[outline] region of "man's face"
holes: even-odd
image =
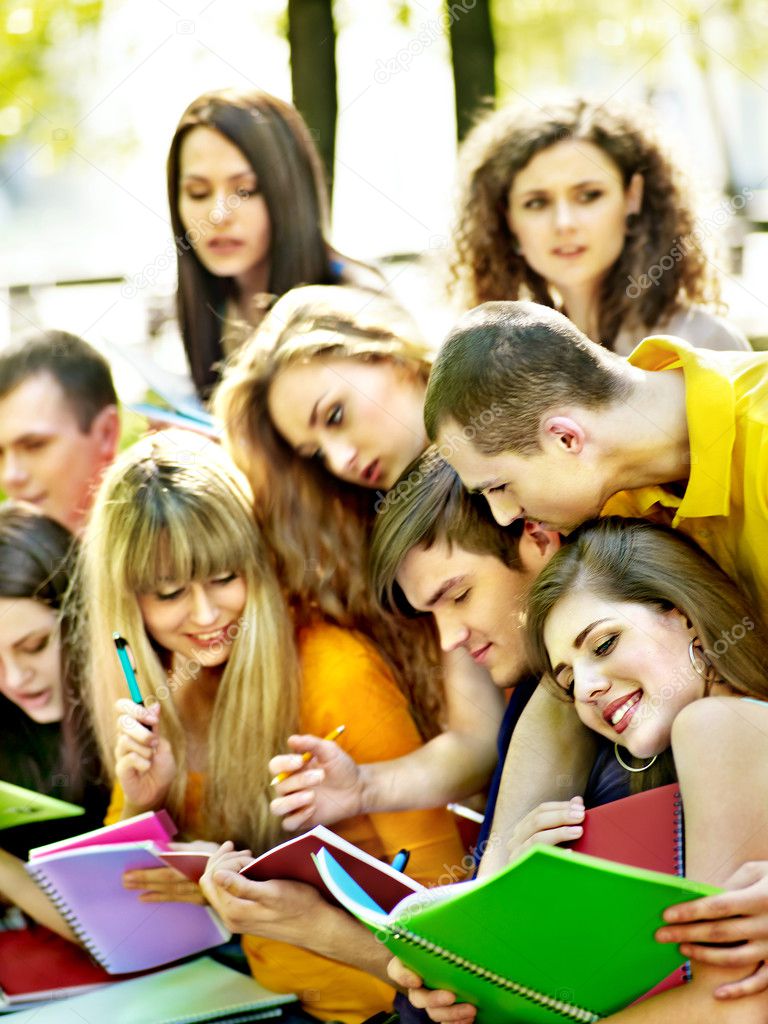
[[[82,527],[100,471],[111,456],[114,445],[102,428],[104,410],[96,416],[88,432],[83,432],[63,391],[54,377],[45,371],[26,379],[0,399],[0,484],[10,498],[30,502],[74,532]]]
[[[467,490],[484,494],[496,523],[504,527],[519,518],[539,522],[546,530],[568,532],[586,520],[597,515],[608,497],[586,459],[575,457],[559,447],[556,438],[546,436],[541,451],[529,456],[506,452],[490,456],[479,451],[473,443],[462,435],[462,428],[452,421],[447,421],[440,431],[437,444],[459,476]]]
[[[472,552],[441,539],[428,548],[419,545],[409,551],[397,574],[397,580],[409,604],[418,611],[429,612],[434,616],[443,651],[465,648],[474,661],[487,669],[495,684],[502,688],[515,685],[529,673],[524,646],[522,615],[528,587],[556,548],[558,541],[545,534],[546,539],[539,546],[526,534],[521,541],[521,569],[511,569],[494,555]]]

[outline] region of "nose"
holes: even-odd
[[[507,526],[522,516],[522,506],[509,493],[505,492],[486,494],[487,501],[494,519],[501,526]]]
[[[193,583],[191,589],[192,607],[190,616],[195,623],[199,625],[212,625],[216,620],[218,616],[218,610],[207,588],[201,583]]]
[[[555,203],[554,211],[555,213],[555,225],[558,230],[567,230],[573,227],[574,223],[573,209],[571,204],[568,200],[562,199]]]
[[[13,657],[6,656],[2,661],[2,676],[4,687],[10,691],[15,691],[22,688],[29,676],[29,672],[27,668]]]
[[[342,478],[348,478],[355,475],[356,466],[358,453],[356,447],[348,442],[338,439],[325,445],[326,459],[328,467],[333,474]]]
[[[599,666],[582,664],[577,662],[573,668],[573,691],[575,701],[592,702],[609,691],[611,686],[610,680],[602,671]]]
[[[4,456],[1,476],[0,474],[4,488],[9,491],[13,489],[17,489],[25,484],[28,479],[28,475],[24,466],[23,460],[19,459],[13,452],[7,451]]]
[[[214,201],[210,210],[209,216],[212,223],[218,225],[230,219],[236,204],[229,191],[221,190],[214,194]]]
[[[470,629],[454,615],[449,615],[446,610],[439,610],[434,613],[435,621],[438,631],[441,650],[447,653],[467,644],[470,634]]]

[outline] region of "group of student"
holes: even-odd
[[[375,270],[334,253],[325,238],[326,197],[319,158],[298,112],[265,93],[204,95],[187,109],[172,142],[168,166],[171,213],[179,260],[178,320],[195,385],[223,427],[223,444],[188,431],[152,432],[118,454],[119,418],[109,367],[86,343],[62,332],[39,331],[0,355],[0,482],[12,501],[0,511],[0,778],[82,802],[94,823],[167,807],[187,841],[210,845],[209,867],[198,886],[165,869],[124,876],[141,901],[206,901],[239,933],[252,974],[270,989],[295,992],[308,1015],[353,1024],[391,1006],[398,985],[401,1016],[426,1012],[434,1021],[470,1021],[476,1012],[446,992],[430,992],[361,925],[299,882],[249,882],[237,869],[289,832],[323,822],[378,858],[410,850],[409,874],[427,884],[453,876],[467,859],[447,803],[488,791],[477,873],[488,876],[533,842],[560,843],[580,836],[586,808],[677,779],[684,799],[686,873],[727,892],[670,910],[658,940],[679,943],[693,962],[693,981],[610,1016],[612,1022],[764,1021],[768,997],[768,790],[766,725],[768,477],[768,360],[715,312],[719,292],[700,247],[688,245],[654,285],[632,299],[627,286],[694,229],[694,213],[680,174],[642,114],[578,99],[558,106],[497,111],[481,122],[464,144],[451,280],[465,312],[437,353],[392,298]],[[22,868],[32,837],[17,829],[1,837],[0,893],[48,927],[72,936]],[[115,630],[131,642],[145,705],[129,700],[111,641]],[[340,743],[320,739],[342,722],[347,728]]]

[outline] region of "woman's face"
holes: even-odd
[[[147,632],[162,648],[188,661],[194,661],[208,668],[224,665],[229,658],[232,644],[240,632],[242,615],[246,604],[246,583],[242,576],[234,572],[203,581],[160,580],[156,591],[137,595],[139,606]]]
[[[61,655],[57,613],[46,605],[33,599],[2,597],[0,601],[0,693],[15,704],[34,721],[40,723],[52,723],[61,721],[64,715],[63,684],[61,670]]]
[[[687,649],[693,633],[683,615],[675,610],[664,612],[650,605],[606,600],[582,589],[566,595],[554,607],[545,624],[544,639],[556,683],[572,695],[579,717],[588,727],[625,747],[636,757],[649,757],[670,747],[672,722],[682,708],[704,694],[704,683],[691,664]]]
[[[269,390],[267,407],[274,426],[291,447],[302,457],[319,456],[331,474],[355,485],[384,490],[392,486],[409,463],[423,451],[427,444],[423,418],[424,384],[411,372],[389,360],[367,361],[363,359],[319,356],[291,364],[277,374]]]
[[[243,289],[265,288],[268,277],[272,233],[269,211],[254,170],[241,150],[216,130],[199,125],[188,131],[181,143],[179,155],[179,215],[190,243],[203,266],[215,276],[235,278]]]
[[[626,190],[618,166],[600,147],[586,141],[569,140],[557,143],[538,153],[516,175],[509,190],[507,222],[518,242],[521,254],[532,269],[566,296],[571,288],[597,287],[618,258],[624,246],[627,215],[639,212],[642,199],[642,176],[635,174]]]

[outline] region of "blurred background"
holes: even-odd
[[[768,344],[768,0],[258,0],[254,4],[226,0],[0,0],[0,342],[30,326],[54,326],[77,332],[99,347],[160,345],[174,288],[175,263],[165,196],[165,156],[176,122],[187,103],[204,90],[229,86],[257,86],[295,103],[304,115],[325,160],[333,190],[332,243],[353,257],[380,260],[395,289],[437,331],[451,318],[446,302],[431,285],[450,229],[456,146],[479,111],[510,98],[531,100],[563,87],[651,103],[684,161],[708,192],[704,226],[721,236],[730,317],[761,347]],[[166,360],[182,359],[169,334]]]

